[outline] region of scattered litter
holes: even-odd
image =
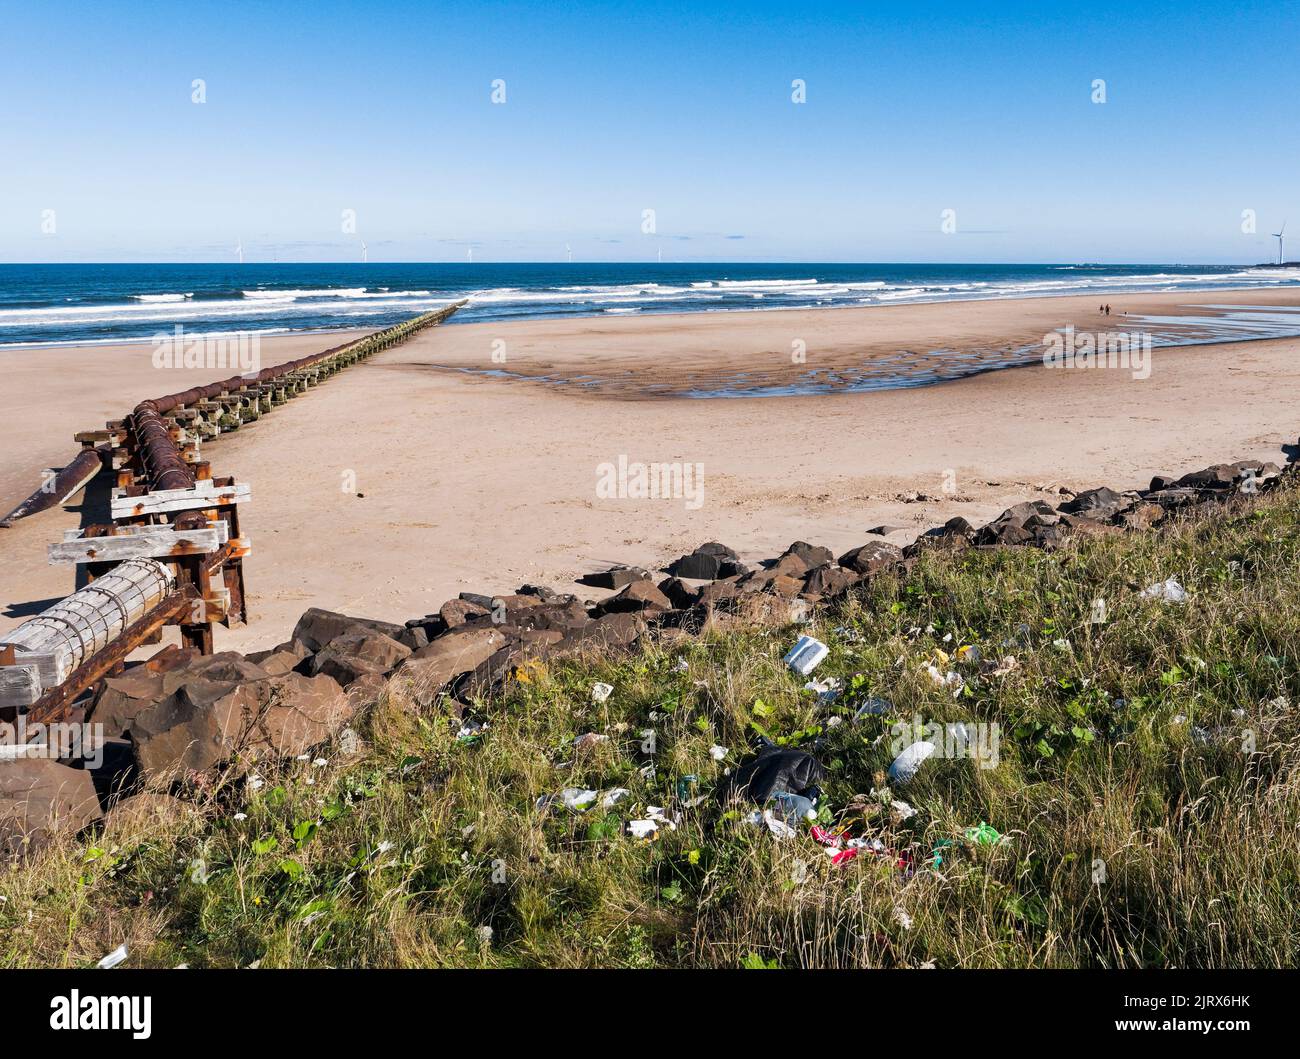
[[[824,643],[810,636],[801,635],[794,646],[785,656],[783,662],[795,672],[805,677],[828,656],[830,650]]]
[[[482,925],[477,927],[475,932],[481,944],[487,946],[491,944],[493,938],[494,932],[493,928],[489,925]]]
[[[129,953],[127,945],[124,943],[115,949],[100,960],[97,965],[97,969],[110,969],[115,967],[124,962],[128,957]]]
[[[841,639],[844,643],[854,643],[859,642],[862,638],[861,634],[855,629],[844,625],[840,625],[835,628],[834,632],[837,638]]]
[[[1003,658],[992,671],[991,675],[997,677],[1002,677],[1016,670],[1019,666],[1017,659],[1013,656],[1008,655]]]
[[[673,672],[680,673],[688,671],[689,665],[685,657],[679,657],[676,661],[672,669]]]
[[[360,740],[357,732],[350,727],[346,727],[340,732],[339,739],[339,749],[346,756],[352,756],[358,752]]]
[[[656,834],[661,825],[671,830],[676,830],[676,820],[668,817],[662,807],[647,806],[647,818],[629,821],[628,826],[629,833],[638,838],[648,838]]]
[[[964,678],[957,672],[950,670],[944,672],[932,663],[928,663],[924,670],[937,686],[960,689],[964,683]]]
[[[922,763],[936,751],[936,745],[927,741],[916,741],[900,752],[889,767],[888,774],[891,781],[902,784],[910,782],[916,775]]]
[[[536,801],[536,809],[545,810],[557,802],[574,811],[583,811],[595,803],[599,795],[597,791],[589,789],[572,787],[563,789],[558,795],[544,795]]]
[[[488,727],[486,723],[475,720],[471,720],[460,728],[457,733],[457,741],[461,744],[470,744],[479,740]]]
[[[630,794],[630,790],[623,788],[613,788],[608,791],[603,793],[601,797],[601,807],[607,809],[613,807]]]
[[[916,815],[917,810],[907,802],[899,800],[891,800],[891,820],[897,824],[901,824]]]
[[[592,686],[591,693],[593,702],[598,703],[603,703],[608,699],[614,690],[613,686],[609,684],[601,682],[597,682]]]
[[[588,751],[593,749],[601,743],[608,741],[609,736],[601,733],[590,732],[577,737],[574,741],[574,750],[580,753]]]
[[[260,790],[264,785],[265,781],[259,776],[253,775],[248,778],[246,786],[253,791]]]
[[[982,821],[976,826],[967,828],[964,834],[967,842],[979,845],[994,845],[1001,841],[1002,837],[998,831],[990,825]]]
[[[763,825],[774,835],[779,838],[788,838],[797,836],[797,831],[784,821],[775,816],[769,809],[761,812],[756,811],[745,818],[748,823],[755,825]]]
[[[873,696],[868,698],[857,710],[854,717],[855,724],[868,716],[876,716],[888,714],[894,712],[894,707],[891,702],[883,698]]]
[[[713,745],[709,751],[710,756],[713,760],[721,762],[726,758],[729,753],[729,749],[720,745]]]
[[[959,648],[956,653],[956,657],[959,662],[965,662],[973,664],[978,664],[982,656],[977,645],[966,645]]]
[[[327,759],[321,758],[317,758],[312,761],[313,767],[320,768],[327,767],[329,763]]]
[[[756,757],[738,768],[723,792],[738,791],[759,805],[764,805],[778,792],[800,795],[815,802],[819,794],[816,784],[824,778],[825,770],[821,763],[807,752],[792,748],[784,748],[766,742]]]
[[[778,791],[773,793],[770,800],[776,803],[776,811],[785,822],[791,826],[795,826],[800,820],[815,820],[817,816],[814,799],[784,791]]]
[[[1188,594],[1184,588],[1176,579],[1172,577],[1161,583],[1156,583],[1149,586],[1140,593],[1140,598],[1147,599],[1156,599],[1166,602],[1182,604],[1186,602]]]
[[[832,678],[824,681],[812,680],[805,684],[804,690],[816,693],[819,704],[831,704],[841,693],[844,683],[838,678]]]

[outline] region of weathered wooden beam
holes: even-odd
[[[48,548],[48,561],[50,565],[102,562],[119,562],[139,558],[154,558],[162,560],[214,552],[222,544],[215,529],[180,530],[167,526],[140,527],[141,532],[112,536],[86,538],[50,544]]]
[[[205,490],[165,490],[138,496],[113,497],[111,501],[111,515],[115,520],[153,514],[159,514],[190,510],[199,510],[251,501],[251,488],[247,483]]]

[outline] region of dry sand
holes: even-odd
[[[218,646],[249,650],[286,639],[299,613],[311,605],[399,621],[426,613],[463,589],[501,593],[529,580],[571,590],[574,576],[616,562],[656,566],[705,540],[720,539],[751,559],[774,555],[796,538],[848,549],[878,522],[925,528],[959,514],[978,524],[1013,503],[1057,487],[1144,486],[1153,473],[1181,473],[1229,458],[1284,459],[1298,432],[1294,411],[1300,392],[1300,338],[1157,350],[1148,380],[1118,370],[1062,371],[1033,366],[912,389],[808,397],[644,400],[661,383],[678,392],[746,370],[788,382],[790,341],[806,341],[809,367],[843,369],[900,350],[1006,350],[1060,326],[1124,328],[1122,317],[1098,322],[1095,297],[877,308],[671,316],[442,326],[347,371],[262,419],[205,447],[215,472],[252,483],[254,499],[242,513],[254,550],[246,564],[250,625],[217,633]],[[72,433],[120,416],[138,399],[192,385],[198,378],[160,382],[144,347],[5,352],[4,443],[0,464],[0,500],[6,509],[31,490],[40,467],[67,461]],[[45,566],[45,545],[79,522],[79,511],[56,509],[0,532],[0,632],[74,587],[70,568]],[[622,455],[632,461],[703,463],[704,503],[694,511],[681,499],[597,499],[597,467]],[[1170,313],[1193,303],[1298,304],[1299,298],[1252,292],[1126,298],[1115,310]],[[270,364],[338,343],[336,336],[265,340],[262,361]],[[560,385],[465,374],[464,368],[586,379],[591,385]],[[942,499],[908,504],[895,498],[915,491]],[[505,342],[506,364],[490,358],[497,339]]]

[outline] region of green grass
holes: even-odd
[[[125,940],[134,965],[260,966],[969,967],[1279,967],[1300,964],[1300,924],[1292,907],[1300,884],[1300,724],[1295,703],[1300,696],[1300,492],[1287,488],[1247,506],[1155,533],[1082,541],[1054,554],[1027,549],[925,556],[907,581],[884,578],[802,627],[717,628],[697,640],[665,640],[635,655],[574,659],[534,667],[480,709],[491,725],[478,743],[462,744],[446,704],[419,712],[405,700],[399,682],[356,724],[362,743],[350,758],[337,745],[321,749],[324,768],[303,761],[263,772],[260,790],[234,780],[191,791],[156,817],[57,844],[26,865],[0,872],[0,965],[87,966]],[[822,803],[834,817],[858,794],[882,800],[894,722],[913,719],[997,723],[1000,734],[998,766],[932,758],[911,785],[892,791],[918,810],[902,825],[879,813],[857,829],[914,858],[919,870],[909,878],[888,858],[865,855],[835,867],[808,835],[780,841],[710,796],[652,841],[631,838],[624,824],[650,804],[675,808],[679,777],[696,774],[705,794],[741,759],[759,730],[790,745],[812,744],[830,772]],[[833,649],[814,676],[856,677],[841,700],[821,706],[780,659],[801,630],[815,634]],[[968,683],[956,697],[922,671],[935,654],[973,643],[987,660],[1013,655],[1019,667],[998,678],[961,663]],[[631,791],[615,809],[538,811],[536,799],[571,786]],[[1190,591],[1186,605],[1140,600],[1139,589],[1173,575]],[[869,694],[889,698],[896,713],[853,724],[854,705]],[[1006,837],[996,845],[967,844],[963,833],[984,820]],[[612,738],[575,759],[572,738],[593,730]],[[595,680],[616,687],[604,704],[590,699]],[[1105,599],[1106,622],[1091,623],[1094,599]],[[722,764],[708,754],[715,743],[732,749]],[[655,754],[643,753],[644,730],[655,731]]]

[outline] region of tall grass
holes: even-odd
[[[664,639],[639,652],[532,665],[474,712],[490,725],[477,741],[457,739],[462,722],[445,700],[421,711],[396,680],[358,723],[359,744],[258,774],[263,784],[221,780],[115,811],[104,834],[63,839],[27,863],[0,872],[0,963],[9,966],[86,966],[125,940],[135,964],[165,966],[735,966],[760,963],[792,967],[1276,967],[1300,963],[1300,931],[1292,904],[1300,881],[1297,695],[1300,642],[1300,495],[1291,489],[1159,532],[1080,541],[1054,554],[1026,549],[926,555],[907,579],[881,578],[804,627],[714,627],[692,641]],[[745,820],[753,807],[707,798],[689,809],[679,799],[679,780],[694,775],[705,796],[747,755],[758,733],[814,752],[829,770],[822,803],[829,818],[866,804],[853,826],[892,851],[835,865],[808,835],[781,840]],[[1000,736],[997,767],[933,757],[910,785],[885,793],[895,723],[913,719],[996,723]],[[832,646],[816,676],[856,677],[838,700],[823,705],[780,662],[793,637],[806,630]],[[923,666],[968,644],[990,661],[1013,655],[1018,665],[1001,677],[949,661],[968,681],[958,694],[933,682]],[[536,802],[567,787],[631,791],[617,806],[577,812]],[[624,825],[651,805],[682,813],[678,826],[647,841],[631,837]],[[1174,576],[1191,594],[1185,605],[1142,599],[1140,589]],[[889,699],[893,712],[854,723],[855,708],[869,694]],[[966,842],[966,829],[985,821],[1004,836],[993,846]],[[900,824],[880,807],[904,797],[918,812]],[[611,737],[582,753],[572,741],[588,731]],[[603,704],[590,696],[596,680],[616,687]],[[722,763],[709,755],[715,743],[731,750]]]

